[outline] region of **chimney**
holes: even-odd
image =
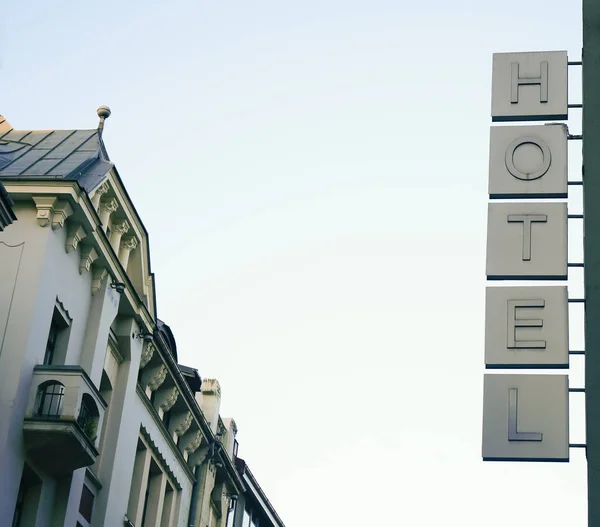
[[[196,399],[206,419],[209,423],[212,431],[216,434],[218,427],[219,415],[221,399],[221,389],[219,383],[216,379],[204,379],[201,388],[201,392],[196,394]]]
[[[232,460],[234,456],[234,445],[238,429],[234,419],[230,418],[223,418],[222,421],[227,431],[223,440],[223,445],[224,449],[227,453]]]

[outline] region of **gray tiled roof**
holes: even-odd
[[[12,209],[12,207],[14,204],[11,198],[0,181],[0,231],[1,231],[17,219]]]
[[[84,189],[88,192],[97,186],[113,165],[106,157],[98,130],[73,130],[25,131],[14,130],[4,117],[0,114],[0,179],[8,180],[12,178],[22,179],[33,178],[65,179],[78,181]]]

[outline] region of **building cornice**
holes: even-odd
[[[17,201],[31,199],[35,196],[57,197],[61,200],[67,199],[78,206],[78,210],[83,218],[78,219],[80,223],[85,225],[90,232],[86,238],[86,242],[98,248],[98,259],[94,260],[95,265],[106,265],[110,275],[114,277],[117,282],[123,282],[126,286],[125,292],[122,294],[139,318],[138,323],[142,324],[149,333],[153,332],[156,326],[154,319],[148,308],[143,302],[118,258],[103,228],[99,217],[87,193],[81,187],[77,181],[67,180],[32,179],[20,180],[15,178],[8,181],[4,180],[5,187]]]
[[[174,358],[166,346],[162,339],[155,338],[154,342],[155,346],[155,354],[157,351],[161,358],[167,365],[175,386],[178,388],[180,396],[185,400],[188,408],[192,413],[199,429],[209,445],[218,441],[203,413],[196,399],[179,368]],[[219,455],[226,471],[229,477],[230,482],[238,493],[242,492],[245,488],[244,484],[231,459],[227,454],[220,451]],[[144,393],[144,396],[150,405],[150,403]],[[158,415],[153,407],[154,412]]]
[[[169,445],[171,454],[175,457],[191,481],[195,480],[194,474],[187,463],[182,454],[170,435],[152,404],[139,384],[136,387],[137,394],[146,408],[149,414],[153,419],[157,427],[160,431],[164,439]],[[144,435],[148,442],[155,446],[153,449],[163,464],[167,469],[172,479],[179,485],[178,481],[163,454],[159,450],[152,439],[150,434],[142,423],[142,430]],[[179,486],[179,490],[182,488]]]

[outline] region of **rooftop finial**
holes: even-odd
[[[100,120],[98,127],[98,131],[101,136],[104,126],[104,120],[111,116],[111,112],[110,107],[102,105],[104,106],[100,106],[97,110],[97,115],[99,116]]]

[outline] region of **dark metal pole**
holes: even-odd
[[[600,147],[600,65],[600,0],[583,0],[583,157],[584,175],[583,191],[584,199],[584,232],[585,322],[585,382],[588,482],[588,527],[600,527]]]

